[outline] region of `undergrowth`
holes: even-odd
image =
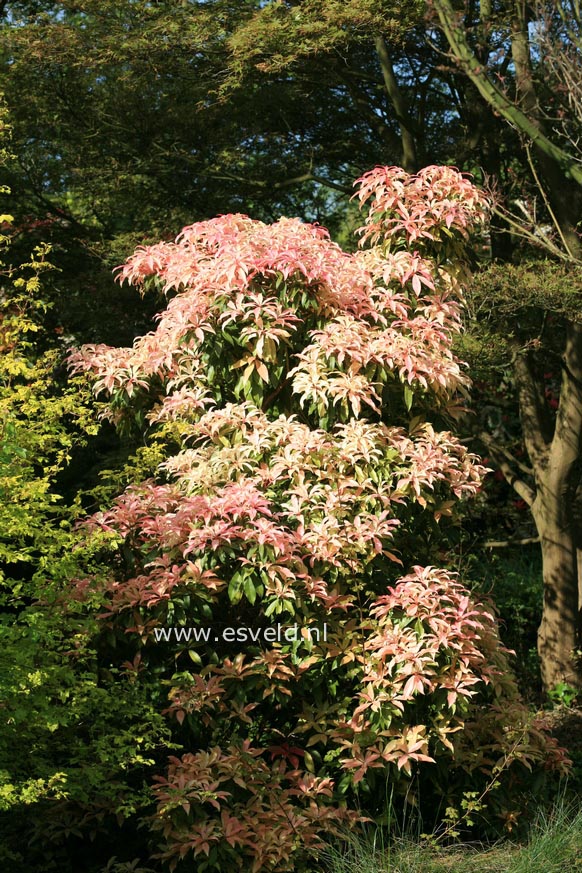
[[[500,841],[491,846],[457,845],[441,846],[437,837],[417,836],[401,836],[388,841],[381,830],[370,831],[358,836],[352,834],[341,844],[329,848],[322,859],[325,873],[564,873],[582,870],[582,810],[579,797],[577,802],[559,802],[548,812],[540,811],[524,842],[515,842],[509,839]]]

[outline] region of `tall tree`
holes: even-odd
[[[433,5],[453,56],[484,100],[518,132],[530,160],[532,175],[559,236],[559,246],[552,249],[574,266],[582,265],[582,247],[577,229],[582,213],[582,169],[575,149],[581,119],[575,117],[576,107],[569,98],[571,86],[557,57],[563,50],[580,61],[580,11],[576,3],[531,4],[516,0],[493,6],[490,2],[458,8],[449,0],[434,0]],[[558,407],[554,417],[548,407],[538,359],[541,343],[528,342],[515,349],[514,364],[523,434],[533,472],[532,482],[506,465],[511,484],[530,507],[540,538],[543,558],[544,600],[538,643],[544,685],[548,689],[561,680],[582,686],[580,661],[582,582],[582,531],[579,507],[582,499],[582,324],[572,316],[566,320],[561,357],[561,381]],[[476,30],[484,38],[489,52],[496,51],[495,64],[488,64],[472,45]],[[514,72],[505,86],[499,72],[499,65]],[[543,51],[538,52],[540,34],[544,34]],[[559,119],[557,130],[553,116]]]

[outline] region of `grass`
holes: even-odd
[[[350,836],[341,848],[331,848],[324,859],[324,869],[329,873],[571,873],[582,872],[582,808],[579,802],[575,805],[558,804],[550,814],[540,812],[526,842],[519,844],[508,841],[502,841],[490,847],[478,849],[466,846],[440,848],[426,841],[399,838],[383,846],[380,831],[372,839]]]

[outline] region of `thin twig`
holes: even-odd
[[[558,232],[563,245],[570,258],[572,258],[573,254],[570,249],[565,238],[559,223],[552,209],[548,198],[542,185],[536,170],[535,165],[532,159],[530,145],[526,143],[526,152],[529,164],[537,186],[544,201],[546,207]]]

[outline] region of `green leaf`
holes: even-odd
[[[257,592],[255,586],[251,577],[247,575],[247,577],[244,581],[243,587],[245,595],[251,604],[255,603],[257,596]]]
[[[235,573],[231,578],[228,588],[228,594],[230,601],[234,604],[238,603],[241,600],[243,592],[243,582],[239,573]]]
[[[404,385],[404,398],[405,404],[407,411],[410,411],[413,403],[414,395],[412,390],[409,385]]]

